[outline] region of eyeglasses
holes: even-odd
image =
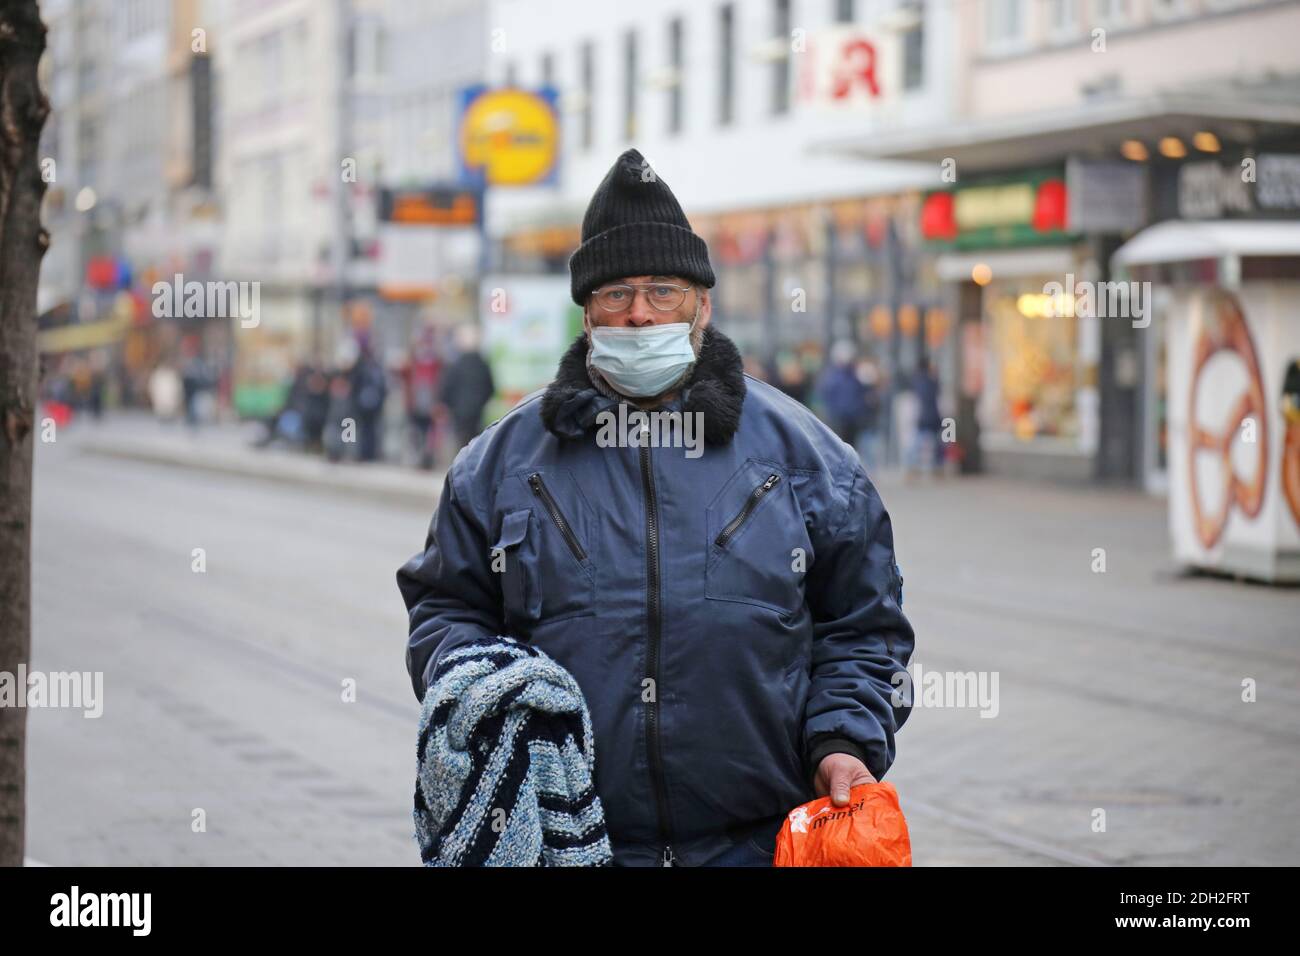
[[[663,312],[673,311],[681,305],[690,286],[680,286],[664,283],[641,283],[636,285],[630,284],[618,284],[605,286],[593,292],[593,298],[606,312],[617,313],[627,311],[635,299],[636,289],[646,290],[646,298],[654,309]]]

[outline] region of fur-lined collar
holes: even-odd
[[[716,445],[728,444],[738,427],[746,390],[740,353],[730,339],[709,325],[703,331],[699,356],[677,400],[666,405],[666,409],[680,408],[684,412],[703,412],[705,443]],[[620,399],[606,395],[597,389],[588,373],[586,361],[589,344],[585,331],[577,336],[560,361],[555,379],[547,388],[542,398],[541,417],[547,429],[560,438],[578,438],[593,426],[600,411],[616,407]]]

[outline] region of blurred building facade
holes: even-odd
[[[958,386],[959,430],[978,467],[1010,473],[1139,483],[1159,492],[1166,483],[1163,302],[1156,298],[1148,327],[1117,317],[1060,315],[1044,322],[1041,310],[1047,283],[1112,281],[1109,258],[1128,236],[1161,219],[1300,218],[1300,9],[1296,3],[1264,0],[981,0],[947,6],[958,25],[951,95],[954,112],[947,122],[879,135],[836,137],[826,148],[837,154],[953,165],[956,183],[927,195],[923,209],[925,245],[959,321],[963,343],[951,376]],[[1260,162],[1258,183],[1242,175],[1244,161]]]
[[[123,399],[138,398],[150,367],[174,350],[184,334],[210,338],[207,347],[219,356],[229,347],[229,329],[222,323],[152,327],[147,291],[156,279],[179,272],[204,280],[212,275],[217,234],[211,171],[214,148],[211,125],[212,84],[205,44],[193,37],[193,24],[202,22],[202,0],[51,0],[41,6],[48,28],[47,55],[42,68],[52,110],[43,133],[42,157],[48,164],[45,221],[53,240],[42,269],[38,307],[45,336],[41,350],[52,357],[93,355],[96,362],[113,365],[111,381]]]
[[[484,82],[487,53],[487,5],[477,0],[442,0],[432,5],[391,0],[385,9],[386,43],[386,110],[379,141],[381,188],[392,190],[421,190],[453,184],[457,173],[457,140],[455,123],[459,90]],[[394,323],[393,333],[406,343],[419,326],[432,322],[442,326],[475,320],[475,279],[481,252],[478,230],[472,227],[428,229],[392,227],[380,223],[378,293],[391,312],[404,320]]]

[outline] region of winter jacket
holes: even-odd
[[[901,609],[901,584],[888,514],[856,455],[807,409],[773,387],[744,374],[734,343],[710,325],[683,393],[661,409],[703,416],[704,450],[638,442],[602,448],[602,413],[617,413],[619,400],[594,386],[586,369],[587,339],[580,334],[562,358],[554,383],[529,396],[460,451],[451,466],[423,550],[397,571],[410,622],[407,663],[416,696],[421,698],[442,657],[470,640],[503,633],[537,646],[575,677],[590,707],[597,755],[595,777],[617,863],[697,865],[730,848],[740,835],[812,798],[816,766],[829,752],[853,753],[880,780],[895,757],[895,733],[909,715],[908,700],[892,703],[913,650],[914,634]]]

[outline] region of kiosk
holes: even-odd
[[[1130,279],[1166,287],[1164,319],[1168,450],[1168,511],[1174,559],[1186,566],[1272,582],[1300,582],[1300,222],[1234,220],[1213,222],[1169,221],[1147,228],[1121,247],[1111,260],[1115,272],[1125,271]]]

